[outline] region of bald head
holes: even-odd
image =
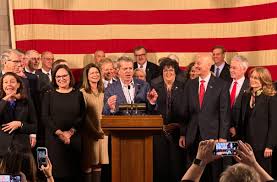
[[[195,63],[195,67],[198,73],[201,78],[205,78],[209,73],[210,75],[210,71],[212,64],[213,66],[213,60],[212,55],[207,53],[202,53],[204,54],[198,54],[196,57]]]

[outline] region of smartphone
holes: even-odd
[[[40,169],[43,164],[46,168],[47,164],[47,159],[48,153],[47,148],[43,147],[37,147],[36,152],[37,150],[37,158],[38,168]]]
[[[0,182],[21,182],[21,176],[19,175],[15,175],[1,174],[0,177]]]
[[[238,142],[217,142],[215,146],[214,153],[215,155],[232,156],[236,155],[237,153],[238,146]]]

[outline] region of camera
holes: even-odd
[[[48,155],[47,148],[43,147],[39,147],[36,149],[37,153],[37,158],[38,168],[40,169],[43,164],[46,168],[47,164],[47,157]]]
[[[236,155],[237,153],[238,146],[238,142],[217,142],[215,146],[214,153],[215,155],[232,156]]]
[[[1,174],[0,177],[0,182],[21,182],[21,176],[19,175],[15,175]]]

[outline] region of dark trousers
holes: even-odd
[[[264,151],[258,151],[253,149],[253,151],[257,161],[265,171],[271,175],[272,173],[272,157],[268,158],[265,158],[264,155]]]
[[[178,143],[179,135],[177,136],[160,134],[162,135],[155,135],[153,138],[153,164],[154,168],[153,172],[154,182],[179,182],[181,179],[185,172],[185,166],[184,149],[180,148]]]

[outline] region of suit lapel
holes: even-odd
[[[121,100],[124,102],[122,103],[127,103],[127,101],[123,92],[122,86],[120,81],[116,82],[119,84],[116,84],[116,86],[115,90],[118,90],[118,96],[116,97],[120,97],[116,100],[120,101]]]
[[[241,99],[243,95],[246,91],[248,88],[249,83],[247,79],[245,77],[245,79],[241,88],[239,94],[236,99],[234,105],[235,108],[236,104],[240,103]]]
[[[215,79],[217,79],[211,75],[210,79],[207,86],[204,96],[201,109],[204,107],[205,107],[206,102],[207,102],[206,100],[211,97],[212,97],[213,92],[215,83]]]
[[[195,108],[197,108],[197,110],[200,110],[199,97],[199,83],[198,78],[196,79],[194,79],[191,85],[192,85],[192,89],[191,87],[192,93],[191,93],[192,95],[192,99],[196,102],[192,102],[195,104]],[[191,102],[190,104],[192,104]]]

